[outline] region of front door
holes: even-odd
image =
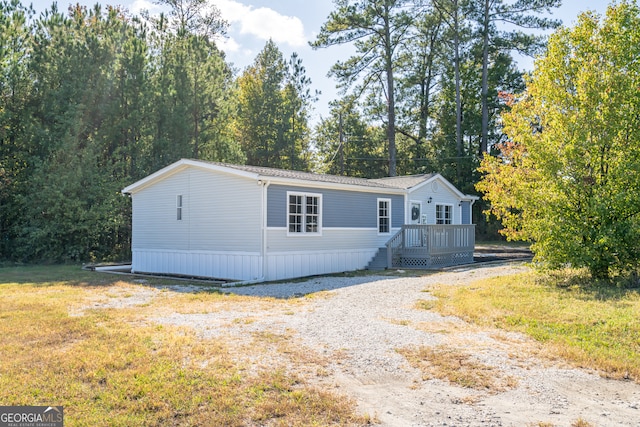
[[[421,247],[425,246],[425,238],[424,231],[423,227],[417,227],[410,230],[409,236],[405,236],[405,240],[409,240],[407,246],[417,247]],[[411,225],[417,225],[421,224],[423,220],[422,209],[422,203],[418,201],[411,201],[410,206],[410,221]]]
[[[412,200],[411,205],[411,211],[410,209],[411,217],[411,224],[420,224],[421,222],[421,203],[419,202],[413,202]]]

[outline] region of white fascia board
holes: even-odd
[[[195,167],[211,171],[216,171],[243,177],[254,179],[258,179],[259,175],[257,174],[213,164],[187,159],[181,159],[134,183],[124,188],[120,193],[127,194],[131,194],[141,190],[178,172],[188,168],[189,167]]]
[[[406,191],[410,193],[426,185],[431,183],[436,180],[438,180],[442,183],[453,193],[460,199],[464,201],[469,201],[474,202],[480,198],[477,196],[462,193],[450,182],[440,174],[436,172],[436,174],[428,179]]]
[[[180,159],[179,161],[175,162],[136,182],[128,186],[121,190],[121,193],[126,194],[131,194],[144,188],[154,183],[159,180],[172,175],[177,172],[186,168],[185,161]]]
[[[263,175],[230,167],[188,159],[182,159],[128,186],[120,191],[124,194],[131,194],[141,190],[146,187],[189,167],[194,167],[215,172],[219,172],[255,180],[262,180],[273,184],[277,184],[309,188],[328,189],[374,193],[397,194],[406,194],[408,190],[395,188],[370,186],[363,186],[355,184],[347,184],[326,182],[293,178],[286,178],[268,175]]]

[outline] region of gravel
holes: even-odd
[[[240,345],[251,345],[252,337],[264,332],[290,337],[291,342],[327,361],[323,368],[324,373],[315,377],[307,372],[306,380],[356,399],[360,411],[375,416],[382,426],[483,426],[570,425],[580,419],[598,426],[640,426],[640,386],[634,383],[602,379],[594,373],[535,358],[529,350],[537,345],[524,336],[502,332],[498,340],[495,331],[482,330],[457,318],[445,318],[435,312],[416,308],[417,301],[433,298],[425,290],[437,284],[466,284],[481,278],[515,274],[527,268],[517,265],[466,267],[421,277],[368,276],[364,277],[320,277],[298,282],[226,288],[224,292],[263,297],[290,298],[322,291],[326,292],[310,298],[299,298],[300,304],[264,306],[263,301],[211,313],[189,314],[174,313],[154,320],[160,322],[193,327],[204,337],[220,337]],[[444,345],[472,354],[482,363],[496,369],[496,376],[514,379],[516,385],[502,390],[471,390],[433,379],[424,379],[422,373],[409,365],[398,349],[439,346]],[[256,366],[288,362],[286,357],[272,354],[255,361]]]

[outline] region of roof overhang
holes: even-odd
[[[181,159],[134,183],[121,190],[122,194],[133,194],[172,175],[190,167],[194,167],[207,170],[222,172],[254,179],[258,179],[259,175],[257,174],[225,167],[223,166],[187,159]]]
[[[431,177],[427,179],[421,183],[406,190],[410,193],[420,188],[430,184],[437,180],[441,182],[445,185],[447,189],[453,193],[462,201],[467,201],[474,202],[480,199],[479,197],[474,195],[465,194],[461,192],[450,182],[440,174],[436,173]]]
[[[189,168],[196,168],[238,176],[257,181],[261,181],[268,182],[272,185],[277,184],[309,188],[327,189],[390,194],[405,194],[407,190],[387,187],[367,186],[363,185],[340,183],[274,176],[266,174],[262,174],[243,170],[218,164],[188,159],[182,159],[120,190],[124,194],[134,194],[172,175]]]

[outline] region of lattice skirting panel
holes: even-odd
[[[413,268],[436,268],[473,263],[473,252],[457,252],[455,253],[436,255],[432,255],[428,257],[400,257],[393,259],[394,267]]]

